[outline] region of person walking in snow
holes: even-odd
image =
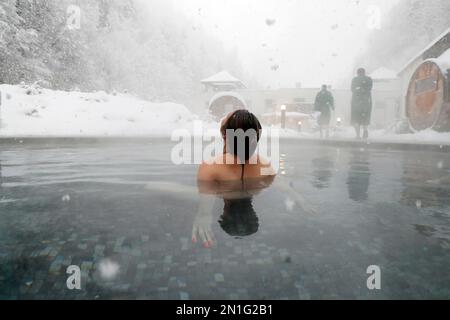
[[[314,110],[321,113],[318,119],[318,123],[320,132],[320,137],[323,138],[323,130],[327,139],[329,136],[329,127],[331,116],[331,110],[334,110],[334,100],[333,96],[331,92],[327,90],[327,85],[322,85],[321,91],[316,95],[314,106]]]
[[[373,85],[373,81],[370,77],[366,76],[366,72],[364,68],[359,68],[357,72],[357,76],[353,78],[351,86],[352,93],[351,112],[351,123],[355,129],[357,138],[360,139],[361,137],[361,126],[363,129],[363,138],[366,139],[368,138],[368,127],[370,123],[372,107],[372,98],[371,93]]]

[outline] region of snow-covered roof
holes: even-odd
[[[244,106],[246,109],[247,107],[247,105],[244,98],[239,94],[235,92],[231,92],[220,92],[216,94],[210,99],[209,103],[209,107],[211,107],[214,102],[220,98],[225,97],[233,97],[240,101]]]
[[[415,56],[410,60],[402,67],[398,73],[399,74],[400,74],[411,64],[417,59],[422,56],[425,52],[431,48],[438,42],[448,34],[450,33],[450,27],[441,34],[434,40],[422,50]]]
[[[212,76],[205,79],[201,80],[201,83],[242,83],[241,80],[238,79],[230,74],[230,73],[226,71],[222,71]]]
[[[379,68],[370,74],[370,77],[375,80],[386,80],[397,79],[397,75],[396,72],[390,69],[383,67],[381,67]]]
[[[437,58],[430,59],[424,60],[426,61],[430,61],[436,63],[440,68],[444,76],[448,75],[447,74],[447,70],[449,70],[450,68],[450,49],[449,49]]]

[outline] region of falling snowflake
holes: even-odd
[[[103,259],[99,264],[98,269],[102,278],[106,280],[112,280],[116,277],[119,272],[120,268],[119,264],[109,259]]]
[[[419,210],[422,206],[422,204],[421,200],[416,200],[416,206]]]
[[[266,19],[266,24],[267,26],[271,26],[275,24],[276,22],[276,20],[274,19],[268,19],[270,18]]]
[[[288,198],[286,198],[285,203],[286,210],[290,211],[289,212],[293,211],[293,210],[295,203],[292,199]]]

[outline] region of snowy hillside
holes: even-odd
[[[119,91],[129,90],[148,100],[181,101],[186,105],[196,104],[195,95],[202,88],[198,80],[217,71],[218,64],[242,77],[241,67],[237,55],[224,49],[222,42],[199,28],[193,28],[192,22],[167,1],[133,0],[112,0],[104,1],[82,0],[21,1],[11,0],[1,0],[0,7],[0,83],[32,83],[41,79],[49,84],[45,87],[57,90],[72,90],[77,87],[84,91],[109,90],[115,89]]]
[[[107,94],[103,92],[89,93],[57,91],[43,89],[38,86],[22,86],[0,85],[2,100],[0,111],[1,122],[0,126],[0,136],[101,136],[170,136],[173,129],[188,126],[196,117],[185,106],[173,103],[153,103],[125,94]]]

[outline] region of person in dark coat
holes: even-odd
[[[320,137],[323,138],[323,130],[327,131],[326,132],[326,137],[329,138],[329,127],[331,116],[331,110],[334,110],[334,100],[333,96],[331,92],[327,90],[327,85],[322,85],[321,91],[317,94],[315,99],[314,110],[321,113],[318,119],[318,123],[320,131]]]
[[[357,76],[353,78],[351,88],[352,92],[351,115],[351,122],[355,129],[358,140],[361,138],[361,127],[363,127],[363,138],[366,139],[368,138],[368,127],[370,123],[372,107],[372,98],[371,93],[373,85],[372,79],[366,75],[365,69],[361,68],[357,70]]]

